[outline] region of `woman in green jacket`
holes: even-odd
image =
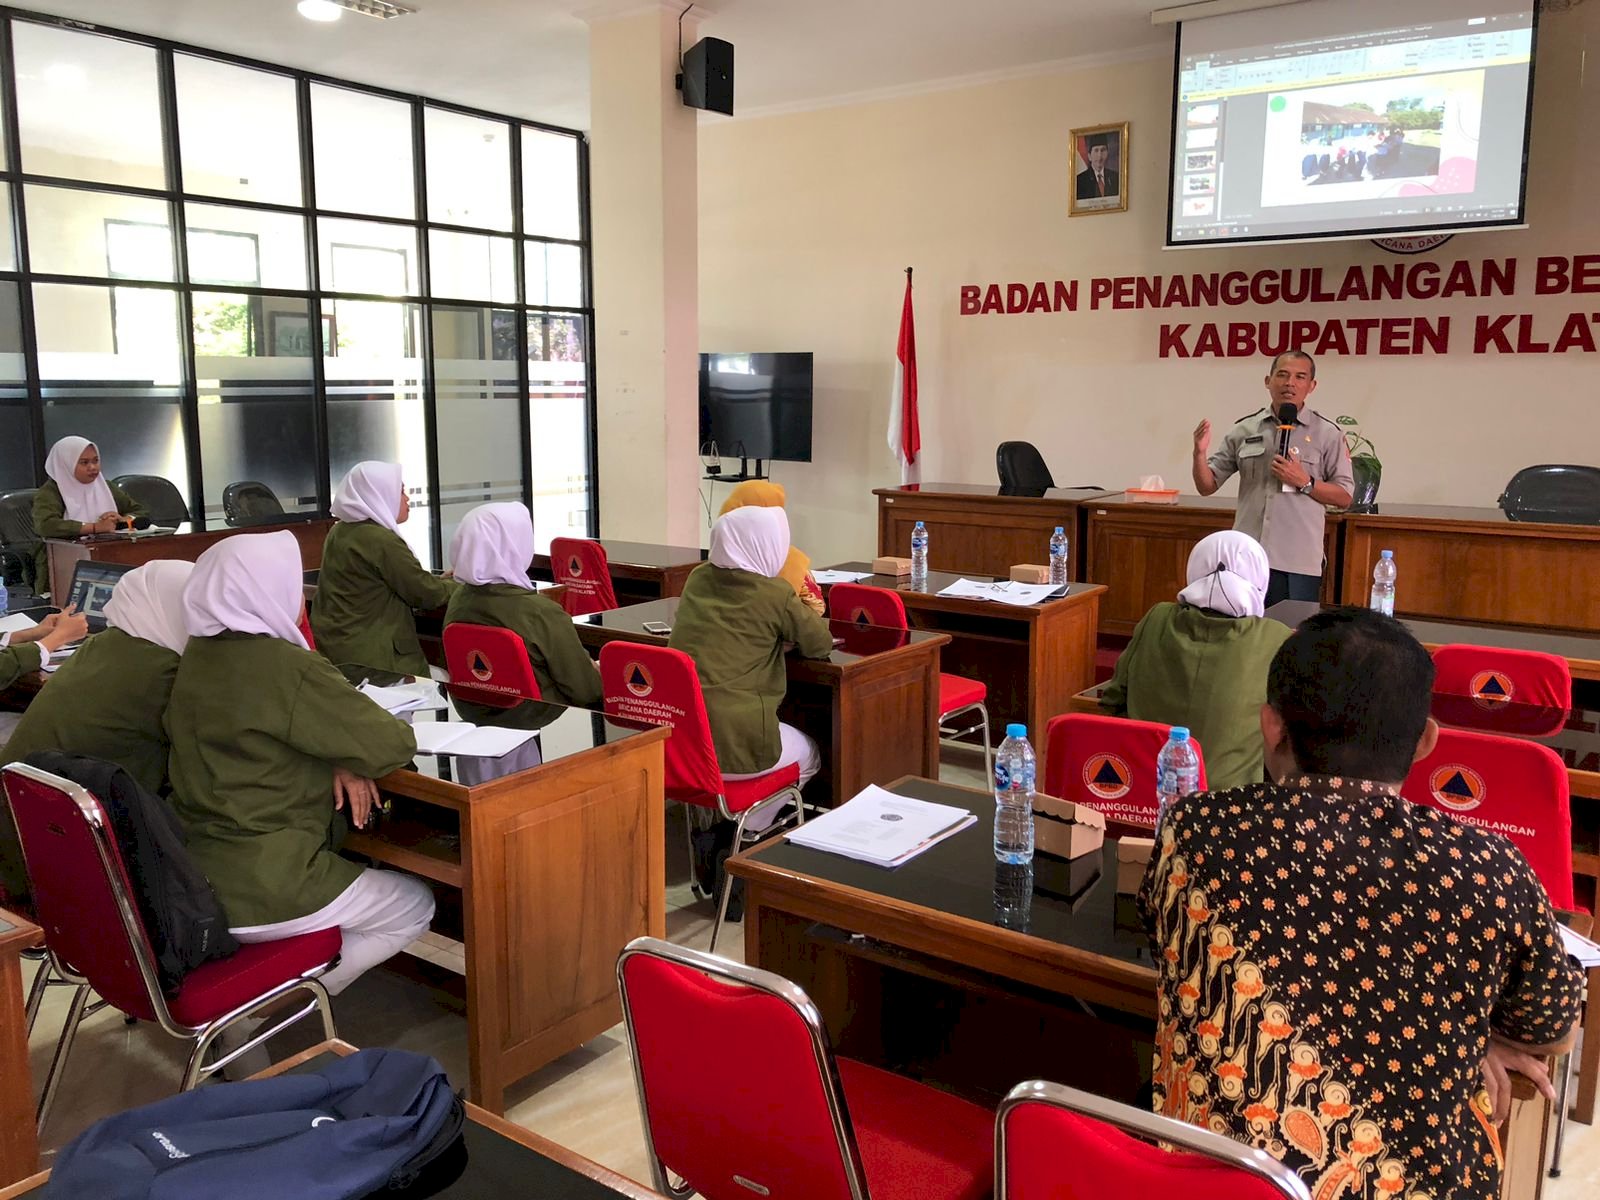
[[[104,612],[108,627],[87,642],[52,675],[24,712],[9,741],[0,750],[0,763],[18,762],[41,750],[85,755],[118,764],[152,794],[165,791],[168,743],[162,721],[187,636],[181,596],[194,564],[180,560],[156,560],[122,575]],[[27,894],[10,814],[0,808],[0,884],[14,897]]]
[[[1140,621],[1099,699],[1107,713],[1190,728],[1203,748],[1208,787],[1217,790],[1263,781],[1264,753],[1260,720],[1270,662],[1291,631],[1286,625],[1263,616],[1269,564],[1264,549],[1252,537],[1236,531],[1220,531],[1201,540],[1189,555],[1186,585],[1177,600],[1156,605]]]
[[[531,514],[522,504],[502,502],[481,505],[465,515],[451,541],[450,558],[454,576],[461,585],[447,605],[445,624],[465,623],[502,627],[522,637],[543,699],[559,705],[598,709],[603,701],[599,671],[579,640],[571,617],[556,603],[538,594],[528,574],[534,554],[534,535]],[[457,700],[456,707],[468,721],[525,729],[544,727],[561,712],[550,703],[527,702],[510,709],[498,709]]]
[[[453,582],[424,570],[397,528],[409,518],[410,509],[399,464],[370,461],[359,463],[348,472],[333,498],[331,510],[337,521],[326,540],[311,617],[317,650],[337,666],[353,665],[378,671],[426,677],[429,669],[418,639],[413,610],[443,609],[457,588]]]
[[[45,467],[48,480],[35,494],[32,513],[36,532],[40,538],[70,539],[93,533],[108,533],[135,517],[148,515],[146,507],[104,478],[97,446],[82,437],[70,436],[61,439],[50,449]],[[42,543],[36,554],[35,591],[45,594],[50,588],[47,553]]]
[[[299,545],[291,533],[280,531],[227,537],[200,555],[185,591],[184,608],[190,639],[181,658],[165,719],[174,809],[187,830],[190,854],[209,878],[228,916],[230,930],[241,942],[265,942],[337,925],[344,935],[340,964],[321,979],[336,994],[363,972],[403,949],[427,929],[434,909],[429,886],[404,873],[365,868],[337,853],[347,827],[341,811],[348,805],[350,823],[363,827],[379,794],[373,780],[406,764],[417,751],[412,729],[360,693],[327,660],[309,651],[297,625],[304,608]]]
[[[742,507],[723,514],[711,529],[709,563],[691,572],[679,600],[669,644],[689,654],[696,662],[720,768],[728,778],[748,777],[798,763],[802,786],[821,768],[817,744],[798,729],[778,721],[778,707],[786,692],[785,650],[790,643],[806,658],[827,658],[834,649],[828,621],[809,610],[791,585],[780,577],[790,546],[789,524],[782,508]]]

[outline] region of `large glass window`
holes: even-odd
[[[221,60],[134,34],[111,36],[46,16],[20,18],[1,10],[17,70],[0,76],[0,113],[16,112],[21,138],[8,157],[0,120],[0,490],[38,485],[48,441],[72,432],[96,439],[111,474],[152,473],[172,480],[198,520],[220,521],[224,488],[245,479],[267,484],[289,512],[326,512],[331,489],[354,462],[375,458],[401,462],[417,515],[403,530],[421,560],[437,565],[461,515],[486,500],[524,500],[535,508],[541,546],[557,533],[593,531],[587,222],[582,135],[414,97],[397,97],[267,64]],[[14,244],[13,213],[25,215],[27,247]]]

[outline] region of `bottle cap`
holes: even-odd
[[[1191,733],[1187,727],[1177,726],[1173,726],[1170,730],[1170,740],[1182,743],[1188,741]]]
[[[924,521],[918,520],[915,524],[915,529],[924,529]]]
[[[1007,725],[1006,730],[1006,737],[1024,739],[1027,735],[1027,729],[1026,725],[1018,723],[1012,723]]]
[[[1381,550],[1381,558],[1387,560],[1392,560],[1394,555],[1393,550]]]
[[[1054,530],[1055,534],[1061,534],[1065,531],[1063,526],[1056,526]]]

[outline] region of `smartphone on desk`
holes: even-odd
[[[669,624],[658,621],[646,621],[642,623],[642,627],[645,632],[661,636],[667,636],[672,632],[672,628]]]

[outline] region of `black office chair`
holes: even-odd
[[[1040,453],[1033,444],[1023,441],[1007,441],[999,444],[995,455],[1000,484],[1007,490],[1015,489],[1021,491],[1053,489],[1056,485],[1052,476]]]
[[[285,511],[272,489],[259,481],[239,481],[227,485],[223,494],[223,505],[225,521],[230,527],[237,527],[276,522],[282,519]]]
[[[112,483],[145,507],[152,523],[161,526],[172,526],[189,522],[192,516],[181,494],[173,483],[164,477],[144,474],[126,474],[113,479]]]
[[[0,569],[8,588],[15,583],[36,591],[39,581],[35,579],[35,558],[40,542],[33,523],[32,508],[37,489],[27,488],[0,494]]]
[[[1519,470],[1512,478],[1497,502],[1509,520],[1515,521],[1594,525],[1600,523],[1600,466],[1541,464]]]

